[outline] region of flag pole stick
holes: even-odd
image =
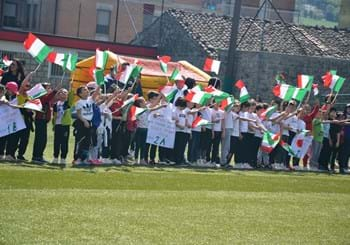
[[[335,95],[335,96],[332,102],[330,103],[333,104],[334,104],[336,100],[339,93],[338,91]],[[330,95],[330,97],[331,97],[331,96]]]
[[[36,73],[39,68],[40,68],[41,64],[40,62],[37,67],[33,70],[33,73]]]
[[[60,82],[61,87],[62,86],[64,77],[65,75],[65,71],[64,69]]]

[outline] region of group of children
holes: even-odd
[[[0,158],[7,160],[25,160],[23,156],[34,121],[35,129],[35,136],[32,162],[49,163],[43,157],[47,140],[48,123],[52,122],[54,133],[54,147],[52,164],[66,165],[72,124],[75,140],[73,154],[74,158],[73,165],[78,166],[84,164],[123,164],[128,163],[152,165],[158,163],[195,166],[218,167],[253,168],[284,169],[288,170],[305,168],[313,170],[324,170],[335,171],[337,159],[340,173],[347,173],[350,153],[350,103],[346,106],[344,112],[337,112],[331,103],[321,107],[317,99],[313,108],[306,103],[301,106],[294,100],[287,102],[273,101],[269,104],[251,99],[243,103],[235,100],[231,110],[226,111],[221,109],[221,105],[209,99],[206,105],[194,103],[185,99],[187,92],[196,85],[192,78],[185,81],[175,80],[176,96],[170,101],[159,91],[151,91],[144,97],[135,97],[135,86],[125,87],[111,83],[107,93],[104,87],[99,87],[94,81],[85,86],[79,87],[75,92],[60,88],[52,90],[49,84],[42,84],[47,90],[47,94],[40,98],[43,108],[42,112],[33,112],[27,109],[20,109],[26,123],[26,128],[13,134],[0,138]],[[313,136],[312,144],[306,156],[302,160],[292,156],[279,144],[269,153],[260,148],[265,131],[281,135],[281,140],[289,144],[298,133],[307,132]],[[171,149],[146,143],[148,125],[151,120],[168,120],[175,124],[176,129],[174,147]],[[11,104],[12,99],[23,100],[28,86],[25,78],[20,85],[11,81],[0,87],[0,104]],[[268,118],[261,115],[271,106],[276,106],[277,110]],[[207,121],[207,125],[194,127],[193,121],[199,117]],[[209,85],[220,88],[220,80],[209,80]],[[144,111],[137,116],[129,109],[133,106]],[[74,101],[75,94],[79,99]]]

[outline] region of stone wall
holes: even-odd
[[[237,79],[242,79],[246,84],[249,92],[254,96],[259,95],[264,98],[272,99],[271,89],[275,82],[275,75],[281,72],[286,73],[287,82],[292,85],[296,85],[297,75],[300,74],[314,75],[315,79],[314,81],[319,84],[320,94],[324,95],[330,92],[330,90],[323,89],[321,77],[327,71],[331,69],[337,70],[338,74],[346,78],[347,79],[340,94],[350,94],[350,69],[350,60],[345,60],[332,58],[299,56],[264,52],[255,52],[239,51],[237,55],[238,66]],[[349,102],[350,104],[350,96],[340,96],[338,102],[344,103]],[[220,60],[225,61],[227,58],[227,51],[222,51],[220,54]],[[226,62],[222,62],[222,66],[220,72],[221,77],[223,77],[226,66]]]

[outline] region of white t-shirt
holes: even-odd
[[[196,115],[197,114],[191,114],[187,113],[191,110],[188,108],[185,109],[185,110],[187,122],[186,130],[185,128],[186,133],[191,133],[192,129],[191,126],[193,122]],[[200,128],[199,126],[199,130],[200,132]]]
[[[255,132],[254,136],[257,137],[262,138],[263,136],[263,134],[260,129],[256,129]],[[257,125],[264,126],[260,118],[255,114],[256,116]]]
[[[243,120],[240,120],[240,132],[243,133],[247,133],[248,131],[248,122]],[[248,112],[239,112],[239,116],[243,118],[249,118],[248,116]]]
[[[173,113],[173,118],[176,122],[177,120],[176,131],[177,132],[186,132],[186,118],[186,114],[185,110],[181,110],[178,108],[177,107]],[[178,125],[184,127],[185,127],[184,129],[178,127]]]
[[[257,120],[258,118],[256,114],[255,113],[251,113],[247,112],[247,117],[252,120]],[[250,122],[248,122],[248,132],[252,134],[255,134],[256,130],[252,128],[249,127],[249,125],[256,125],[256,123]]]
[[[228,111],[230,112],[224,112],[225,122],[225,128],[230,129],[234,128],[233,127],[233,120],[232,111]]]
[[[93,106],[94,102],[90,96],[89,98],[85,100],[81,99],[77,101],[75,108],[76,108],[76,111],[80,110],[81,112],[81,116],[85,119],[89,121],[91,121],[93,116]]]
[[[148,128],[148,117],[150,112],[148,110],[142,113],[142,114],[138,116],[137,121],[137,127],[140,128]]]
[[[239,137],[240,133],[240,123],[239,116],[236,112],[232,112],[233,124],[233,129],[232,136]]]
[[[275,134],[278,133],[280,133],[280,124],[278,123],[272,123],[271,128],[271,132]],[[271,119],[273,119],[279,116],[281,114],[278,112],[274,112],[271,117]]]
[[[63,101],[58,101],[56,104],[56,110],[57,108],[56,117],[55,124],[58,125],[60,125],[64,114],[64,108],[63,106],[65,102]]]
[[[297,122],[298,124],[298,119],[296,115],[293,116],[285,120],[285,122],[290,128],[291,126],[291,131],[292,131],[296,133],[298,128]]]
[[[215,122],[213,126],[213,130],[217,132],[222,131],[222,121],[224,118],[224,113],[223,111],[219,109],[220,110],[214,110],[213,108],[212,112],[212,116],[213,120],[217,121],[218,119],[218,122]]]
[[[208,122],[212,122],[211,111],[213,109],[207,108],[205,108],[205,109],[201,111],[201,115],[203,119],[207,120]],[[211,129],[212,127],[213,126],[210,125],[206,126],[206,128]]]

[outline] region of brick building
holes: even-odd
[[[128,43],[147,27],[165,11],[170,8],[181,9],[186,9],[195,12],[202,12],[215,13],[219,15],[232,15],[234,0],[174,0],[164,1],[164,7],[159,0],[88,0],[0,0],[0,28],[16,30],[28,31],[87,39],[110,41],[121,43]],[[292,22],[295,12],[295,0],[279,1],[273,0],[273,4],[281,11],[281,14],[287,22]],[[242,0],[242,16],[254,16],[263,0]],[[265,17],[268,19],[277,19],[269,7]]]
[[[329,69],[336,69],[340,75],[350,79],[350,48],[350,31],[345,30],[300,26],[289,24],[285,25],[278,21],[266,21],[249,18],[241,18],[240,22],[238,40],[238,53],[236,58],[238,63],[238,70],[237,79],[243,79],[247,84],[249,91],[254,95],[265,93],[272,98],[271,88],[274,83],[275,74],[285,71],[289,84],[296,84],[297,74],[307,74],[315,76],[315,81],[320,83],[322,74]],[[196,66],[202,67],[206,57],[212,57],[223,61],[219,75],[223,78],[227,59],[232,18],[210,14],[192,13],[184,11],[170,10],[164,14],[162,22],[162,37],[159,38],[160,21],[156,21],[153,25],[142,33],[131,43],[149,46],[158,46],[158,53],[170,55],[176,60],[187,60]],[[345,84],[342,93],[350,93],[350,86]],[[247,27],[251,28],[246,32]]]

